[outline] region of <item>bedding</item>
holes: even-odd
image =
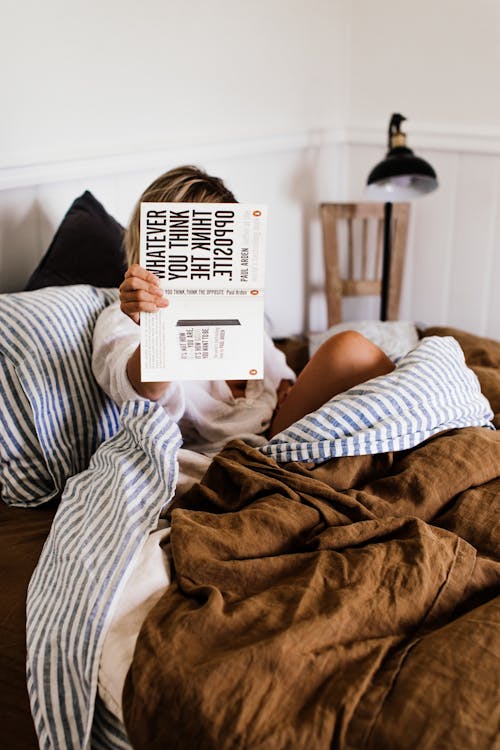
[[[41,747],[84,748],[89,746],[92,731],[100,652],[112,609],[149,531],[157,524],[160,512],[173,496],[177,474],[176,456],[181,440],[178,426],[170,421],[162,407],[149,401],[131,401],[122,406],[119,431],[98,448],[86,470],[68,480],[48,538],[28,589],[27,612],[28,689],[35,726]],[[121,742],[122,738],[117,728],[113,741]]]
[[[124,690],[122,712],[133,748],[343,748],[404,749],[467,748],[484,749],[498,747],[500,719],[500,526],[500,434],[496,431],[472,427],[447,430],[409,450],[329,460],[320,464],[300,462],[281,464],[236,440],[217,456],[203,480],[172,510],[170,543],[175,580],[144,621]],[[453,331],[482,380],[484,394],[495,406],[494,423],[500,424],[500,343]],[[450,334],[448,329],[433,329],[432,334]]]
[[[118,429],[118,408],[106,399],[90,376],[90,354],[93,322],[102,307],[116,297],[116,289],[96,289],[96,287],[118,287],[126,267],[123,245],[123,229],[88,190],[72,203],[44,257],[27,284],[28,293],[0,295],[0,316],[2,324],[2,338],[0,344],[0,479],[0,567],[2,573],[1,600],[0,676],[2,695],[0,703],[0,747],[4,750],[36,750],[39,746],[30,710],[26,679],[26,600],[28,584],[57,511],[60,493],[68,475],[85,468],[97,445]],[[96,712],[96,731],[114,721],[105,711]],[[73,298],[70,289],[41,289],[69,284],[82,285]],[[35,384],[45,390],[46,402],[38,401]],[[51,450],[55,447],[64,460],[58,463]],[[30,387],[35,389],[30,403]]]
[[[2,581],[0,589],[1,634],[0,641],[0,747],[4,750],[38,750],[37,737],[31,716],[26,680],[26,619],[25,614],[28,583],[36,565],[57,509],[57,498],[43,505],[32,508],[28,511],[24,508],[10,507],[0,501],[0,569],[2,573]]]
[[[146,617],[124,692],[124,724],[97,694],[99,658],[106,633],[148,535],[171,501],[178,436],[154,409],[130,401],[119,420],[111,405],[112,429],[87,466],[78,465],[70,479],[62,471],[60,484],[41,485],[49,503],[29,510],[2,506],[2,561],[13,574],[2,600],[6,602],[0,674],[5,675],[0,744],[6,750],[37,747],[31,718],[22,722],[28,695],[21,679],[24,662],[24,600],[28,579],[50,526],[51,531],[29,588],[29,692],[41,747],[124,748],[144,746],[147,730],[162,738],[163,716],[171,729],[168,747],[250,747],[259,732],[261,747],[286,747],[316,726],[322,729],[310,742],[336,747],[451,747],[457,738],[472,747],[493,747],[492,728],[499,714],[490,697],[498,692],[497,600],[498,586],[498,432],[482,428],[448,429],[410,449],[376,455],[343,457],[320,462],[278,463],[271,457],[236,442],[228,446],[183,506],[172,506],[170,535],[161,548],[173,552],[173,582]],[[450,329],[429,329],[426,334],[457,338],[493,409],[493,425],[500,427],[500,343]],[[143,657],[152,637],[158,653],[168,653],[167,632],[178,644],[185,623],[194,627],[182,661],[178,653],[147,687],[154,666]],[[139,709],[149,689],[147,704],[161,705],[169,691],[155,690],[171,678],[173,669],[179,700],[162,711],[161,721]],[[273,669],[294,687],[299,684],[292,669],[298,669],[309,701],[301,705],[295,689],[284,697],[278,680],[269,678]],[[257,711],[252,670],[240,672],[247,656],[268,682]],[[179,616],[158,626],[158,613],[171,601],[180,601]],[[151,465],[151,454],[163,455],[162,471],[140,472],[140,466]],[[232,679],[239,684],[234,696],[217,716]],[[459,681],[460,688],[445,693],[443,674]],[[317,614],[322,625],[320,642],[306,638],[317,625]],[[42,358],[47,378],[60,360]],[[35,488],[20,500],[38,502],[42,494]],[[367,593],[364,567],[357,554],[373,574]],[[297,646],[305,674],[292,663]],[[456,731],[447,729],[453,715],[459,714]],[[303,360],[299,342],[292,342],[297,360]],[[66,397],[53,401],[56,408],[67,407]],[[6,359],[11,380],[19,371]],[[66,580],[68,560],[73,565],[70,586]],[[489,425],[489,409],[482,409],[483,425]],[[71,594],[83,593],[76,610]],[[444,717],[436,718],[435,704],[444,708]],[[294,620],[294,612],[305,612],[304,622]],[[143,730],[147,715],[155,729]],[[474,684],[477,663],[481,688]],[[409,737],[404,731],[419,718]],[[81,638],[80,623],[86,623],[85,638]],[[443,742],[433,746],[429,733]],[[178,717],[190,715],[186,727]]]
[[[463,352],[455,339],[448,337],[427,337],[391,375],[375,379],[335,398],[316,413],[309,415],[276,437],[259,450],[281,462],[289,461],[291,454],[304,461],[323,462],[327,453],[335,452],[336,456],[388,452],[397,444],[403,449],[436,433],[463,424],[487,424],[492,415],[487,401],[481,393],[476,376],[465,365]],[[107,706],[118,716],[122,716],[120,701],[126,671],[130,663],[140,624],[167,585],[157,560],[153,571],[154,552],[159,550],[153,538],[159,531],[151,534],[141,554],[141,561],[134,570],[126,592],[120,599],[103,646],[100,674],[100,694]],[[164,563],[171,545],[164,543]],[[373,417],[373,425],[367,430],[367,416]],[[434,372],[432,379],[428,376],[429,369]],[[419,380],[419,387],[415,387],[415,378]],[[427,390],[421,385],[427,381]],[[329,439],[333,430],[334,440]]]
[[[499,665],[500,567],[498,540],[500,440],[497,432],[470,428],[445,433],[406,453],[336,459],[314,468],[298,464],[280,465],[240,443],[230,444],[213,463],[204,480],[172,515],[171,546],[176,579],[147,617],[140,634],[123,695],[124,718],[131,744],[136,750],[162,748],[305,748],[399,748],[493,748],[498,740],[500,673]]]
[[[34,505],[46,502],[60,493],[67,479],[85,468],[98,445],[116,432],[118,425],[118,408],[99,388],[93,377],[91,369],[92,333],[98,314],[117,297],[117,292],[84,285],[0,295],[0,323],[2,330],[0,341],[0,496],[6,504],[18,506]]]
[[[305,461],[322,462],[329,458],[365,454],[373,454],[410,448],[440,432],[457,427],[488,425],[493,414],[487,401],[482,394],[477,377],[465,364],[464,355],[457,341],[452,337],[437,337],[427,336],[399,362],[392,372],[356,386],[336,396],[317,410],[307,415],[272,438],[262,451],[279,461]]]
[[[311,333],[308,338],[309,357],[312,357],[322,343],[335,334],[348,330],[356,330],[374,343],[385,352],[388,357],[394,361],[405,355],[419,343],[418,330],[414,323],[407,321],[382,321],[371,320],[367,321],[352,321],[335,324],[324,331]]]
[[[497,747],[499,734],[499,538],[500,452],[498,432],[488,428],[491,413],[469,377],[469,390],[481,427],[454,428],[452,414],[411,446],[383,446],[384,453],[318,459],[307,420],[300,425],[301,436],[285,431],[266,454],[236,441],[222,451],[199,486],[180,502],[173,499],[180,436],[163,411],[146,402],[128,402],[121,412],[97,390],[90,374],[89,337],[96,315],[117,293],[92,287],[117,287],[124,273],[123,229],[88,190],[74,201],[28,285],[29,295],[1,295],[0,308],[5,335],[0,345],[1,450],[0,503],[2,602],[0,746],[3,750],[46,748],[208,748],[330,748],[420,750]],[[454,329],[432,327],[424,336],[456,338],[493,411],[492,425],[500,429],[500,343]],[[126,660],[112,695],[104,695],[115,656],[103,657],[105,637],[130,614],[124,598],[149,565],[155,566],[148,591],[136,586],[138,619],[127,632],[131,662],[126,681]],[[362,331],[398,358],[416,343],[412,324],[392,336],[386,323],[383,330]],[[307,362],[307,343],[299,339],[281,343],[296,371]],[[28,595],[28,692],[26,684],[25,602]],[[290,446],[300,443],[303,461],[288,462]],[[159,517],[166,514],[170,531],[156,531]],[[463,375],[459,352],[452,345],[449,354]],[[330,450],[339,436],[326,436]],[[124,679],[123,706],[117,706]],[[60,293],[66,309],[59,317]],[[91,286],[45,289],[71,284]],[[468,401],[458,392],[459,408]]]
[[[124,721],[133,747],[207,747],[288,747],[331,746],[346,747],[347,728],[367,741],[366,727],[350,723],[366,686],[376,682],[394,654],[406,653],[430,625],[432,634],[441,622],[448,623],[479,594],[497,584],[497,564],[482,540],[475,548],[465,533],[436,522],[456,496],[498,478],[500,447],[496,431],[474,427],[454,430],[442,423],[443,432],[410,451],[346,457],[316,465],[310,461],[281,464],[242,443],[231,443],[218,457],[203,482],[170,515],[174,582],[145,619],[124,691]],[[121,430],[97,450],[88,470],[68,481],[52,530],[31,584],[28,599],[28,665],[31,702],[41,746],[127,747],[126,731],[96,695],[98,663],[105,633],[141,547],[173,494],[177,438],[161,408],[144,402],[130,402],[123,408]],[[479,393],[469,384],[467,367],[460,369],[459,382],[474,404]],[[424,390],[443,375],[432,369],[421,384]],[[490,413],[484,400],[481,424],[488,426]],[[489,534],[493,515],[483,514]],[[47,683],[47,672],[58,677]]]

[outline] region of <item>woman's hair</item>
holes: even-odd
[[[140,202],[198,202],[233,203],[237,202],[232,192],[226,187],[221,179],[210,175],[195,166],[181,166],[168,171],[153,181],[141,195],[136,205],[124,238],[127,260],[129,265],[139,262],[140,248]]]

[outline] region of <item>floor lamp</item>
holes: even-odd
[[[429,163],[415,155],[406,145],[406,134],[401,131],[401,124],[406,118],[400,114],[396,113],[391,116],[388,134],[388,150],[385,158],[372,169],[367,179],[367,195],[370,200],[384,201],[384,229],[380,319],[384,322],[387,318],[387,307],[390,273],[391,251],[391,231],[392,203],[411,200],[437,189],[438,183],[436,173]]]

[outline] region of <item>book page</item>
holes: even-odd
[[[141,203],[141,238],[140,261],[142,266],[157,276],[170,305],[153,313],[141,313],[141,372],[143,381],[234,379],[262,379],[263,374],[265,243],[267,212],[265,206],[250,204],[192,203]]]

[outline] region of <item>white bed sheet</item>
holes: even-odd
[[[136,642],[142,624],[147,615],[164,593],[171,581],[169,546],[168,538],[170,530],[163,521],[160,528],[151,533],[145,543],[122,593],[119,597],[112,620],[105,639],[101,655],[98,682],[98,692],[107,709],[123,722],[121,698],[125,679],[131,663]],[[165,548],[159,545],[165,542]]]
[[[122,695],[125,678],[132,661],[135,645],[142,625],[147,615],[161,597],[171,581],[171,568],[170,545],[168,541],[170,530],[166,522],[160,519],[157,530],[151,532],[140,553],[127,581],[118,597],[113,614],[104,642],[99,665],[98,690],[100,698],[111,713],[123,723],[122,702]],[[195,482],[200,481],[212,460],[204,455],[182,448],[178,452],[179,470],[175,495],[176,500],[183,496]]]

